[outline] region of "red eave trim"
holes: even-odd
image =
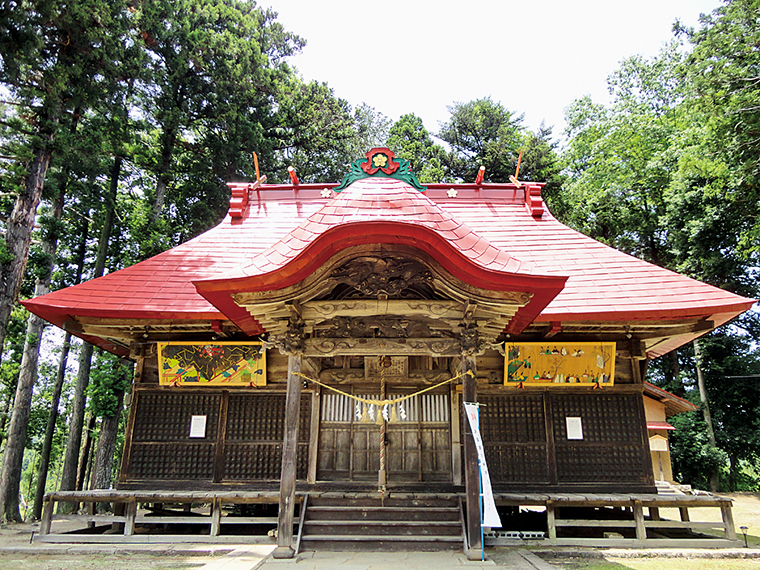
[[[658,397],[667,399],[692,411],[698,410],[698,406],[672,393],[649,382],[645,381],[644,384],[644,391],[645,395]]]
[[[738,315],[752,308],[755,302],[753,299],[734,303],[716,304],[706,304],[702,306],[677,309],[668,309],[654,308],[650,310],[618,311],[566,312],[559,312],[547,311],[541,314],[536,322],[547,323],[558,321],[564,322],[583,321],[603,321],[607,322],[628,321],[642,321],[661,320],[681,318],[706,318],[718,314],[736,313]]]
[[[263,274],[194,281],[197,291],[249,334],[256,334],[243,325],[250,317],[246,311],[233,302],[230,297],[231,293],[276,290],[294,285],[309,276],[336,254],[350,247],[365,245],[403,245],[413,247],[429,255],[453,276],[468,284],[487,290],[500,291],[516,291],[532,293],[533,297],[527,306],[521,309],[511,323],[508,332],[518,332],[530,323],[563,288],[568,277],[535,275],[528,273],[513,273],[485,267],[470,259],[435,231],[422,225],[388,221],[359,221],[339,225],[329,229],[318,236],[294,257],[275,270]]]
[[[225,318],[223,314],[217,311],[190,312],[186,311],[174,311],[142,309],[136,310],[121,310],[110,308],[89,308],[51,305],[35,302],[35,298],[19,302],[27,309],[38,316],[54,324],[80,316],[85,317],[120,319],[162,319],[193,320],[216,320]]]
[[[657,421],[647,421],[647,429],[654,430],[675,430],[676,428],[667,422]]]

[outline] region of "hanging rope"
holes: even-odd
[[[378,408],[378,422],[380,425],[380,443],[379,486],[378,491],[382,493],[386,492],[386,435],[387,427],[385,419],[382,412]],[[380,397],[386,398],[386,374],[385,357],[379,355],[380,379]]]
[[[399,403],[435,389],[441,386],[459,379],[465,376],[475,377],[474,373],[470,370],[467,371],[437,384],[411,394],[392,399],[373,399],[363,398],[343,391],[328,385],[299,372],[295,372],[294,374],[301,377],[306,380],[361,403],[380,407]]]

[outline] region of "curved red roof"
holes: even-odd
[[[377,244],[409,245],[426,253],[438,261],[445,270],[464,282],[487,290],[528,292],[534,296],[526,307],[519,310],[510,327],[510,332],[517,332],[529,324],[547,304],[562,290],[566,277],[558,275],[552,276],[536,275],[532,264],[523,262],[494,245],[404,181],[387,178],[366,178],[354,182],[265,251],[230,272],[209,280],[194,281],[199,293],[219,308],[249,335],[261,332],[245,309],[232,302],[231,295],[243,291],[261,291],[282,289],[300,281],[314,272],[333,255],[351,246]]]
[[[398,227],[416,227],[420,241],[424,232],[453,236],[452,249],[487,273],[498,265],[517,274],[567,277],[564,288],[535,319],[540,322],[637,321],[677,318],[706,318],[720,325],[752,307],[753,301],[664,269],[618,251],[577,232],[555,220],[548,212],[536,218],[525,204],[524,190],[511,184],[478,186],[436,184],[427,187],[425,222],[415,220],[417,203],[407,195],[387,214]],[[332,185],[263,185],[249,194],[243,217],[228,217],[218,226],[188,242],[145,261],[107,276],[23,302],[32,312],[60,326],[73,316],[114,318],[223,319],[223,313],[197,292],[194,284],[221,277],[262,275],[261,270],[281,268],[283,263],[305,248],[304,235],[293,231],[326,205],[340,208],[308,223],[306,230],[320,229],[327,240],[336,215],[347,226],[360,219],[349,203],[320,194]],[[664,353],[686,341],[682,336],[660,346],[654,355]],[[492,260],[482,255],[493,247],[500,251]]]

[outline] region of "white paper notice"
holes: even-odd
[[[191,424],[189,438],[206,438],[206,426],[207,416],[203,415],[192,415],[191,418]]]
[[[465,410],[470,426],[478,455],[480,464],[482,490],[483,496],[483,517],[482,526],[487,527],[498,528],[502,526],[496,507],[493,495],[490,477],[486,462],[484,448],[479,428],[478,413],[477,405],[472,403],[464,403]]]
[[[570,440],[583,440],[582,421],[580,417],[566,417],[567,439]]]

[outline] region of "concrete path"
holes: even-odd
[[[404,570],[498,570],[502,569],[519,570],[556,570],[557,566],[553,566],[526,550],[517,549],[490,554],[486,561],[468,561],[462,553],[450,552],[345,552],[307,551],[290,560],[280,560],[267,556],[261,557],[264,550],[274,550],[269,546],[252,546],[239,548],[203,566],[198,570]]]

